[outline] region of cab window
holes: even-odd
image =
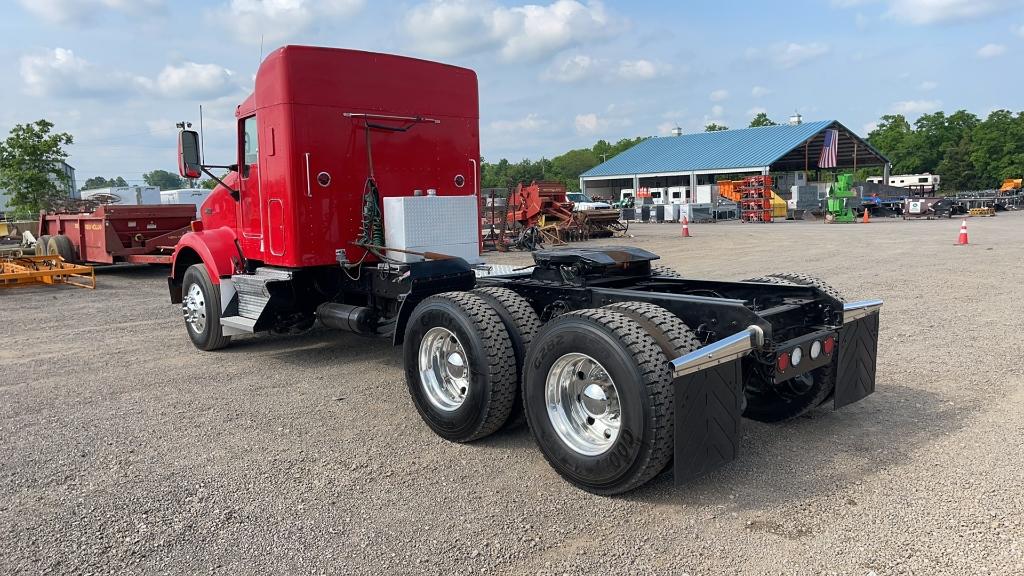
[[[258,155],[258,147],[257,126],[255,116],[251,116],[243,120],[243,161],[245,165],[252,165],[257,163]]]

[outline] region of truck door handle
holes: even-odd
[[[305,166],[307,185],[307,197],[312,197],[311,187],[310,170],[310,153],[306,152],[305,155]]]

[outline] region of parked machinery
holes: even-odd
[[[838,174],[836,182],[829,189],[826,199],[825,223],[847,223],[854,222],[857,216],[853,208],[853,202],[859,202],[859,195],[852,185],[853,175],[848,173]]]
[[[575,209],[574,203],[568,199],[565,185],[560,182],[535,182],[529,185],[519,184],[511,194],[508,207],[508,221],[510,229],[517,235],[521,235],[523,231],[535,228],[547,241],[557,243],[594,238],[608,237],[625,232],[627,224],[620,221],[620,213],[618,209],[608,208],[597,208],[582,210]]]
[[[477,161],[479,154],[476,75],[470,70],[402,57],[334,49],[287,47],[271,52],[256,74],[254,95],[237,108],[238,163],[206,201],[199,219],[178,243],[169,282],[171,301],[181,305],[187,336],[203,351],[223,348],[239,333],[301,331],[317,321],[330,328],[386,338],[403,347],[406,380],[412,401],[428,428],[454,443],[478,440],[523,416],[546,459],[567,481],[596,494],[617,494],[640,486],[671,465],[677,482],[703,474],[736,458],[742,416],[766,422],[795,418],[830,400],[835,408],[859,400],[874,391],[880,301],[845,302],[834,289],[810,277],[785,273],[739,282],[685,279],[651,264],[658,256],[633,247],[535,251],[534,266],[502,275],[473,264],[480,252],[458,257],[409,245],[466,248],[463,238],[479,230]],[[190,178],[209,168],[200,164],[198,134],[188,129],[179,133],[179,169]]]

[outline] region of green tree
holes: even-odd
[[[756,127],[775,126],[778,124],[770,119],[765,112],[759,112],[751,121],[749,127]]]
[[[705,125],[705,132],[709,132],[724,131],[729,130],[728,126],[722,125],[712,122]]]
[[[183,179],[176,174],[163,170],[155,170],[150,172],[143,174],[143,178],[146,183],[151,186],[157,186],[162,190],[170,190],[183,188],[185,183]]]
[[[217,186],[217,182],[210,178],[200,180],[199,185],[201,188],[213,190]]]
[[[68,156],[63,147],[73,144],[73,137],[67,133],[51,133],[54,124],[43,118],[33,123],[16,125],[12,128],[8,137],[0,143],[0,187],[7,190],[11,207],[16,211],[31,213],[50,208],[59,200],[68,195],[69,178],[61,166]]]
[[[937,173],[942,174],[942,187],[948,191],[959,191],[976,189],[985,187],[980,185],[970,157],[972,144],[970,132],[966,132],[956,145],[947,147],[942,160],[937,167]]]
[[[82,191],[109,187],[121,187],[128,186],[127,182],[123,177],[119,176],[115,178],[107,179],[100,176],[87,179],[81,189]]]

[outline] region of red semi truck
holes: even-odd
[[[463,443],[487,436],[508,423],[525,420],[545,458],[560,475],[580,488],[599,494],[617,494],[640,486],[672,464],[677,482],[714,470],[736,457],[741,417],[770,422],[791,419],[830,401],[836,409],[873,393],[881,301],[848,302],[821,280],[794,274],[777,274],[738,283],[684,278],[652,265],[658,256],[632,246],[536,251],[531,269],[501,271],[480,266],[478,83],[472,70],[404,57],[347,50],[290,46],[271,52],[257,72],[254,93],[237,108],[238,157],[175,249],[169,284],[171,300],[181,305],[188,337],[202,350],[222,349],[237,334],[308,329],[317,321],[329,328],[388,338],[403,348],[408,392],[427,426],[443,438]],[[200,164],[197,133],[184,129],[179,135],[179,169],[192,179],[211,167]]]

